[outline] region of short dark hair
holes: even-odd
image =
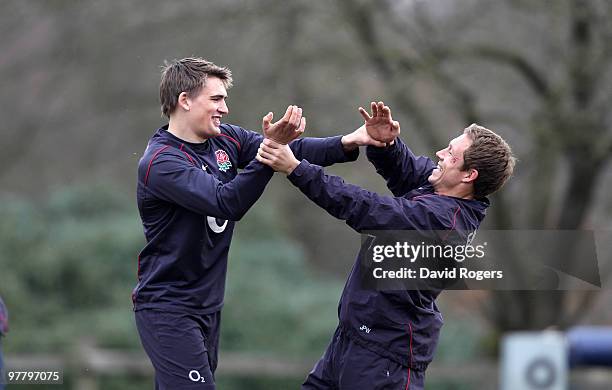
[[[228,68],[218,66],[211,62],[199,57],[189,57],[178,60],[174,60],[170,62],[166,62],[162,69],[161,81],[159,90],[162,114],[169,118],[176,108],[178,101],[178,97],[183,91],[190,95],[197,94],[205,85],[208,77],[217,77],[222,81],[226,89],[231,88],[233,80],[231,72]]]
[[[514,157],[510,146],[504,139],[494,132],[476,124],[472,124],[463,131],[471,138],[472,143],[465,151],[463,156],[464,162],[463,170],[474,169],[478,170],[478,176],[474,183],[474,198],[482,198],[495,192],[501,188],[512,175],[516,162],[516,158]]]

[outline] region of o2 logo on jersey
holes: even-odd
[[[216,218],[208,216],[206,218],[209,228],[215,233],[222,233],[225,229],[228,223],[226,219],[222,225],[219,225]],[[224,170],[221,166],[225,167],[225,171],[231,167],[231,163],[226,153],[222,150],[218,150],[215,154],[216,154],[220,170]],[[226,167],[223,162],[219,162],[220,157],[218,156],[222,154],[226,160],[227,159],[226,163],[228,164]],[[206,165],[202,165],[202,170],[208,172]]]
[[[224,220],[226,221],[221,225],[217,224],[217,219],[214,217],[206,216],[208,225],[213,232],[216,233],[222,233],[225,229],[228,223],[228,220]]]
[[[191,370],[188,375],[190,380],[193,382],[207,383],[205,377],[200,374],[197,370]]]
[[[219,150],[215,151],[216,160],[220,171],[225,172],[231,168],[232,166],[231,162],[227,153],[223,150]]]

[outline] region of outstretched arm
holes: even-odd
[[[322,166],[327,166],[337,163],[357,160],[359,154],[358,145],[355,136],[337,136],[324,138],[307,138],[295,139],[288,143],[296,156]],[[283,118],[272,124],[273,113],[269,113],[262,119],[262,130],[266,138],[274,140],[280,137],[287,141],[302,134],[306,124],[301,108],[294,106],[289,106]],[[264,138],[261,134],[231,125],[227,125],[223,128],[229,132],[229,136],[237,139],[241,145],[238,168],[245,168],[255,157],[260,144]],[[288,142],[276,142],[280,144],[285,144]],[[274,134],[272,128],[276,129]]]
[[[326,174],[321,167],[311,164],[304,160],[300,162],[293,155],[290,149],[285,145],[280,145],[268,140],[264,140],[257,155],[257,160],[271,167],[275,170],[286,174],[292,183],[314,202],[335,217],[346,221],[349,226],[358,231],[381,229],[417,229],[442,230],[446,228],[444,223],[433,210],[424,203],[400,197],[383,196],[344,182],[340,177]]]
[[[305,159],[314,164],[324,166],[328,166],[338,162],[355,161],[359,154],[359,147],[367,145],[377,147],[384,147],[386,144],[373,138],[371,134],[375,134],[382,137],[389,134],[385,133],[386,131],[396,137],[399,132],[399,123],[395,122],[391,119],[390,111],[387,106],[386,110],[380,109],[360,127],[348,135],[326,138],[307,138],[294,141],[290,144],[292,150],[295,156],[299,159]],[[364,119],[369,115],[361,108],[363,112]],[[390,130],[385,130],[387,126],[391,126]]]
[[[306,161],[302,161],[287,178],[316,204],[327,211],[331,215],[346,222],[349,226],[358,232],[369,230],[400,230],[404,229],[434,231],[448,229],[448,217],[443,210],[437,210],[424,200],[412,200],[402,197],[384,196],[345,182],[341,177],[326,174],[322,167],[310,164]]]
[[[314,202],[336,218],[345,220],[348,225],[357,231],[381,229],[411,229],[442,230],[446,228],[436,212],[424,203],[400,197],[383,196],[351,184],[345,183],[341,177],[326,174],[320,166],[311,164],[307,160],[298,161],[286,145],[281,145],[269,140],[264,140],[257,154],[257,160],[269,166],[276,171],[285,173],[291,182]]]
[[[223,183],[210,174],[173,153],[162,152],[154,156],[153,160],[149,162],[142,160],[139,169],[140,187],[152,194],[155,198],[176,204],[199,214],[224,219],[238,221],[242,217],[261,195],[273,174],[272,170],[256,161],[250,164],[230,182]]]

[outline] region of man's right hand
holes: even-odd
[[[287,144],[301,135],[304,131],[306,123],[306,118],[302,116],[302,109],[296,106],[288,106],[286,113],[278,122],[271,123],[274,113],[270,112],[265,116],[263,117],[262,128],[265,138],[268,138],[280,144]]]
[[[264,139],[260,145],[256,159],[262,163],[267,165],[276,171],[284,173],[287,175],[291,174],[293,171],[300,163],[295,157],[292,151],[288,145],[282,145],[268,139]]]
[[[381,101],[377,103],[371,101],[372,116],[363,108],[359,106],[359,111],[365,121],[365,128],[369,136],[375,140],[384,143],[392,143],[400,133],[400,124],[392,119],[390,108]]]

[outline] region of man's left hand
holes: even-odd
[[[359,106],[359,111],[365,122],[365,127],[368,134],[371,138],[382,143],[390,143],[394,142],[396,137],[400,135],[400,124],[392,119],[390,108],[381,101],[377,103],[371,101],[372,116],[363,108]]]

